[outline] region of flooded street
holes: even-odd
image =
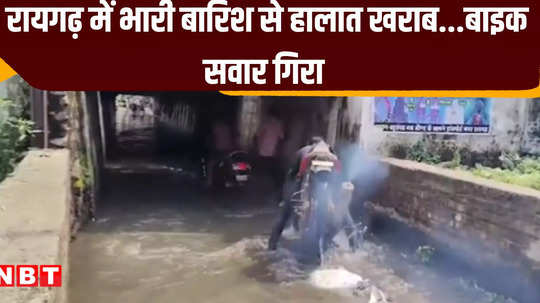
[[[170,183],[175,181],[163,175],[119,175],[116,191],[106,198],[98,219],[81,232],[71,247],[71,302],[252,302],[256,300],[262,302],[314,302],[339,300],[359,302],[350,290],[348,296],[313,287],[308,278],[313,266],[303,266],[297,263],[291,252],[285,249],[272,253],[266,252],[267,235],[276,215],[276,209],[262,205],[259,201],[242,201],[242,209],[228,209],[219,204],[223,201],[190,191],[187,186],[175,187]],[[148,183],[142,182],[147,178],[152,181]],[[392,283],[400,284],[398,279]],[[369,270],[374,274],[374,267]]]
[[[468,294],[463,287],[453,288],[452,282],[442,280],[434,274],[425,274],[429,279],[421,283],[403,280],[387,265],[385,258],[393,255],[386,253],[384,248],[367,241],[359,252],[352,254],[345,249],[336,251],[323,269],[315,262],[300,264],[289,241],[283,241],[283,247],[276,252],[266,252],[267,237],[277,213],[277,207],[268,205],[259,195],[238,193],[228,196],[215,196],[201,192],[192,184],[187,183],[168,171],[156,169],[142,173],[120,170],[113,173],[111,179],[114,189],[104,197],[96,222],[91,223],[81,232],[71,246],[70,283],[70,302],[82,303],[145,302],[321,302],[370,302],[374,285],[388,297],[387,301],[416,303],[431,302],[468,302],[473,303],[506,301],[490,301],[491,296],[477,290]]]
[[[151,160],[129,157],[108,165],[107,191],[98,203],[97,219],[81,230],[70,246],[69,288],[69,303],[150,303],[194,302],[231,303],[273,302],[343,302],[373,303],[380,302],[411,303],[507,303],[516,302],[485,291],[464,276],[449,277],[415,261],[411,252],[398,251],[373,237],[363,241],[361,249],[355,253],[350,253],[342,234],[336,241],[341,247],[330,253],[323,268],[317,261],[300,259],[295,248],[291,229],[286,230],[280,249],[273,253],[266,250],[269,233],[279,211],[267,189],[255,185],[244,191],[221,194],[206,192],[193,178],[193,167],[187,170],[179,161]],[[125,148],[123,152],[134,151],[138,158],[152,143],[152,133],[146,120],[142,119],[136,130],[120,128],[125,134],[118,139]],[[129,113],[118,111],[124,114],[116,119],[120,124],[128,118]],[[256,183],[266,183],[263,178]]]

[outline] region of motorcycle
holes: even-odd
[[[247,185],[251,178],[252,166],[251,166],[247,152],[243,151],[234,151],[229,153],[215,164],[212,183],[214,187],[223,188],[241,188]],[[208,161],[204,158],[201,159],[202,163],[203,179],[208,178]]]
[[[317,251],[321,261],[325,252],[336,245],[332,240],[344,227],[354,231],[355,226],[345,226],[344,221],[354,225],[348,209],[354,187],[351,182],[342,182],[340,187],[334,186],[340,182],[337,173],[340,169],[340,163],[335,156],[326,154],[315,154],[303,160],[300,169],[302,177],[299,190],[292,195],[291,200],[293,204],[293,226],[309,251]],[[350,244],[354,250],[357,245],[356,232],[352,231],[348,236]],[[338,204],[336,199],[340,199]]]

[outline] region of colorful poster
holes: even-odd
[[[491,100],[483,98],[420,98],[383,97],[379,98],[375,98],[374,115],[374,124],[384,126],[384,131],[397,132],[430,133],[485,134],[490,132],[491,110]]]

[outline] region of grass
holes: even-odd
[[[464,147],[459,147],[454,144],[427,140],[421,140],[412,145],[396,145],[391,148],[390,155],[397,158],[401,158],[443,167],[451,169],[456,169],[468,171],[476,176],[497,181],[540,190],[540,156],[529,156],[521,157],[516,153],[510,153],[493,150],[483,153],[475,152],[468,148]]]
[[[518,163],[512,168],[492,168],[480,166],[470,169],[473,174],[477,176],[502,182],[522,186],[540,190],[540,158],[529,157],[518,160]]]

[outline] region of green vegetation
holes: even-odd
[[[16,164],[23,156],[24,151],[27,149],[32,128],[32,123],[26,117],[26,111],[24,103],[12,101],[10,100],[0,99],[0,181],[13,171]]]
[[[407,158],[413,160],[420,162],[428,163],[432,164],[436,164],[441,162],[441,157],[437,150],[426,144],[426,141],[422,140],[416,143],[408,150],[407,154]]]
[[[435,254],[435,248],[425,245],[417,248],[415,255],[422,264],[426,265],[430,265],[432,261]]]
[[[73,186],[80,192],[82,192],[90,188],[93,184],[92,184],[94,179],[93,172],[91,168],[91,163],[88,158],[85,154],[81,152],[79,161],[80,175],[76,180]]]
[[[414,144],[412,146],[404,144],[400,144],[392,146],[390,151],[390,155],[397,158],[413,160],[419,162],[431,164],[439,164],[450,161],[454,159],[458,150],[456,146],[452,142],[444,141],[433,141],[424,139],[418,141]]]
[[[540,190],[540,157],[526,156],[522,157],[515,153],[500,152],[494,149],[484,152],[475,152],[465,147],[458,148],[453,142],[429,140],[424,139],[417,142],[413,145],[406,145],[402,144],[393,146],[390,151],[390,155],[397,158],[406,159],[453,169],[459,169],[468,171],[477,176],[502,182],[528,187],[535,189]]]
[[[504,168],[491,168],[480,165],[470,170],[474,175],[507,183],[528,187],[540,190],[540,158],[527,157],[525,158],[519,158],[511,162],[512,166]]]

